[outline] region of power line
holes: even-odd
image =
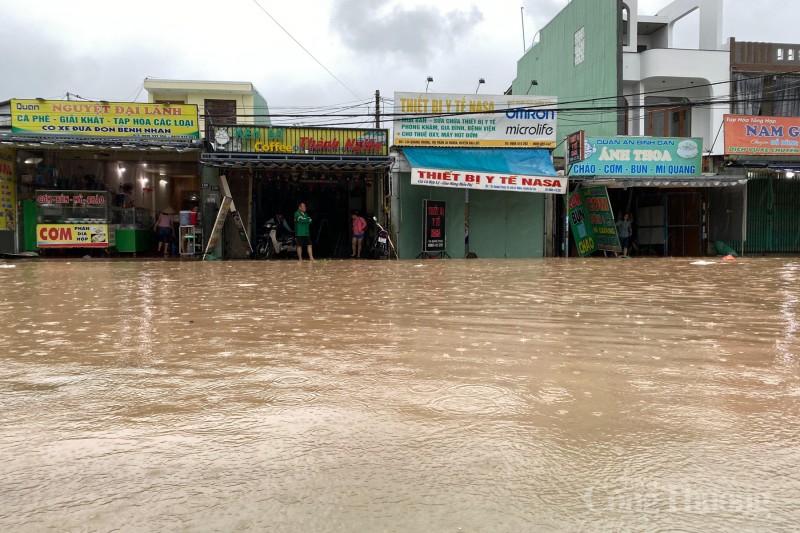
[[[267,16],[299,46],[340,84],[352,94],[356,98],[360,98],[351,89],[323,64],[308,50],[287,30],[265,9],[261,6],[257,0],[252,0]]]

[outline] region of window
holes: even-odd
[[[782,61],[784,57],[783,50],[783,48],[777,48],[776,53],[776,58],[778,61]]]
[[[622,17],[623,39],[623,46],[630,46],[630,9],[627,4],[623,3],[622,6]]]
[[[215,142],[214,133],[214,127],[220,125],[229,125],[237,123],[236,100],[205,99],[204,102],[206,137],[210,142]]]
[[[644,100],[647,107],[646,135],[660,137],[687,137],[691,135],[691,110],[688,99],[682,98],[648,97]]]
[[[787,52],[787,60],[790,61],[794,61],[795,57],[795,50],[793,49],[788,49]]]
[[[581,27],[574,35],[574,62],[575,66],[579,65],[584,61],[585,57],[585,27]]]

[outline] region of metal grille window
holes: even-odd
[[[585,27],[581,27],[574,35],[574,62],[575,66],[579,65],[584,61],[585,57]]]
[[[237,123],[236,102],[235,100],[204,99],[204,104],[206,120],[206,138],[211,142],[215,142],[214,135],[214,127],[217,125],[228,125]]]

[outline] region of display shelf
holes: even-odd
[[[201,254],[203,246],[203,232],[201,226],[182,226],[179,227],[179,238],[178,242],[179,248],[179,254],[182,256],[192,256]]]

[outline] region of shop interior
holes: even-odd
[[[350,215],[351,211],[358,211],[369,223],[380,208],[375,201],[376,176],[374,171],[346,170],[269,170],[257,169],[253,171],[254,185],[254,241],[264,231],[263,224],[277,213],[282,213],[293,229],[293,216],[300,202],[304,202],[312,219],[311,236],[315,258],[349,257],[352,221]]]
[[[101,191],[106,199],[105,209],[92,208],[91,222],[113,225],[116,230],[150,230],[159,211],[168,208],[175,212],[192,209],[200,204],[198,155],[196,151],[185,152],[146,150],[104,150],[95,146],[85,150],[40,150],[20,149],[17,153],[17,170],[19,201],[35,205],[36,193],[42,191]],[[41,223],[58,224],[80,223],[87,220],[85,215],[67,207],[47,206],[36,211],[35,221],[31,221],[32,209],[23,209],[21,228]],[[30,243],[26,242],[26,248],[30,248]]]

